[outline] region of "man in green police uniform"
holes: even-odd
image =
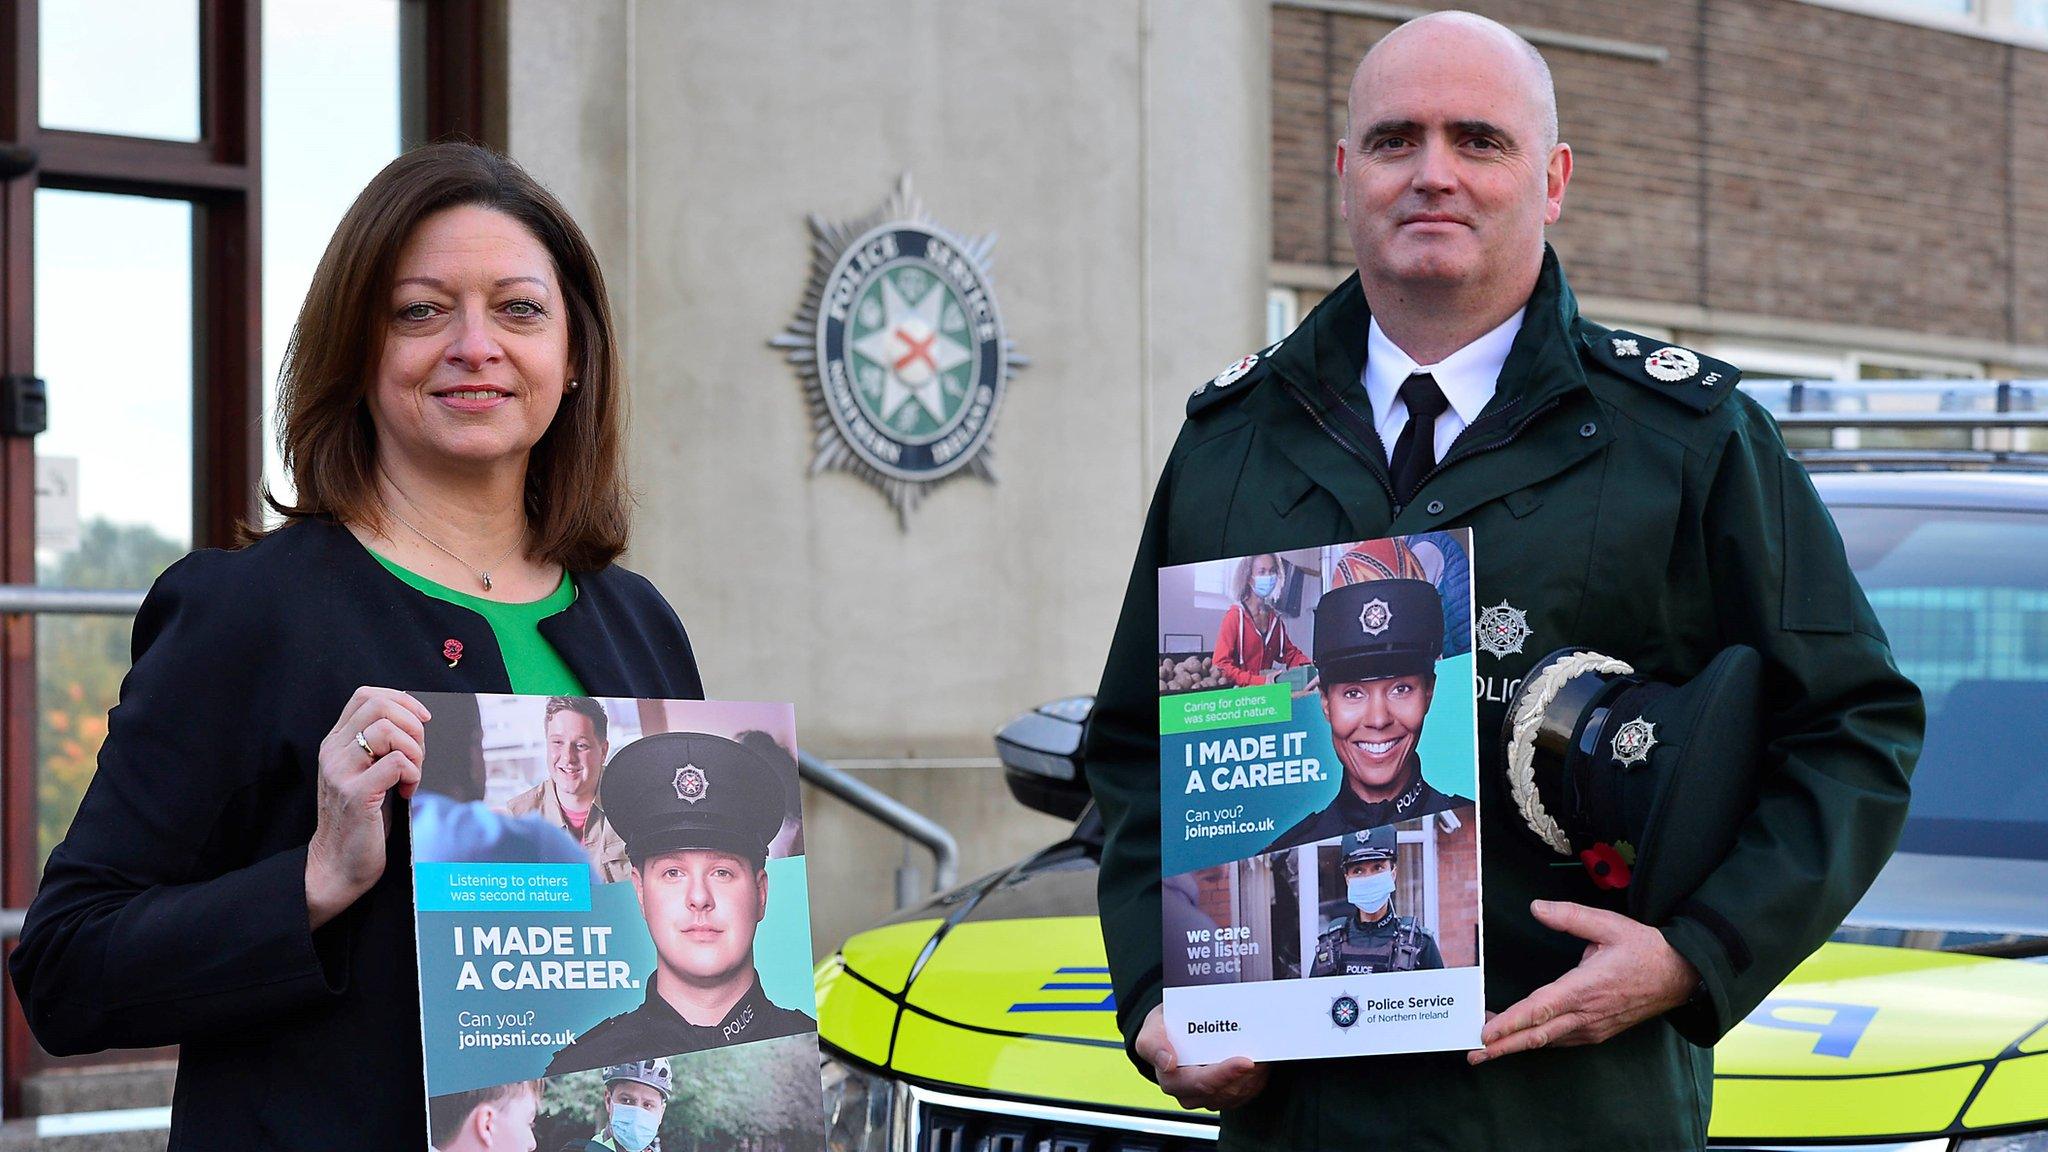
[[[1344,835],[1342,867],[1349,910],[1321,932],[1308,976],[1353,975],[1443,968],[1443,961],[1435,940],[1411,917],[1396,915],[1393,905],[1397,879],[1398,832],[1391,824]]]
[[[1121,1026],[1136,1063],[1185,1104],[1222,1108],[1222,1147],[1619,1149],[1701,1147],[1710,1103],[1711,1045],[1835,928],[1891,851],[1903,818],[1923,717],[1917,690],[1894,670],[1882,631],[1849,570],[1833,523],[1764,411],[1735,391],[1735,368],[1654,339],[1604,330],[1582,318],[1543,232],[1561,213],[1573,156],[1556,138],[1555,99],[1541,56],[1504,27],[1465,13],[1434,13],[1388,34],[1359,66],[1335,166],[1360,275],[1337,289],[1282,344],[1240,361],[1196,393],[1155,495],[1089,731],[1086,769],[1106,827],[1098,896]],[[1761,795],[1727,857],[1663,924],[1637,924],[1581,870],[1558,868],[1516,824],[1496,741],[1481,740],[1488,1021],[1482,1051],[1367,1060],[1180,1066],[1161,1022],[1155,572],[1163,565],[1452,527],[1473,529],[1476,604],[1504,606],[1478,657],[1482,732],[1499,732],[1507,692],[1543,651],[1568,644],[1608,652],[1661,682],[1682,683],[1731,643],[1757,648],[1765,669]]]
[[[710,1049],[817,1030],[809,1014],[779,1006],[766,998],[754,961],[754,939],[768,908],[767,860],[770,842],[781,828],[784,802],[781,780],[772,764],[732,739],[693,731],[646,735],[618,753],[605,772],[600,801],[624,840],[634,890],[657,956],[641,1006],[593,1025],[555,1055],[545,1075]]]

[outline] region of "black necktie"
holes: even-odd
[[[1396,439],[1390,462],[1390,475],[1397,504],[1405,505],[1411,501],[1423,480],[1436,466],[1435,425],[1437,418],[1448,409],[1450,403],[1432,376],[1427,373],[1416,373],[1403,382],[1398,392],[1408,408],[1409,420]]]

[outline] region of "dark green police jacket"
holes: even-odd
[[[1517,652],[1477,651],[1487,1009],[1499,1012],[1576,965],[1585,943],[1540,926],[1527,909],[1539,897],[1623,910],[1625,893],[1605,893],[1526,832],[1503,783],[1498,734],[1511,687],[1550,649],[1592,647],[1668,683],[1693,677],[1724,646],[1743,642],[1762,652],[1769,713],[1761,798],[1726,860],[1665,925],[1663,935],[1703,976],[1703,996],[1600,1045],[1532,1051],[1469,1068],[1461,1052],[1274,1064],[1267,1090],[1223,1119],[1224,1149],[1674,1149],[1703,1145],[1710,1103],[1711,1046],[1831,933],[1895,846],[1924,720],[1919,692],[1894,668],[1883,632],[1849,569],[1833,522],[1767,414],[1735,389],[1735,369],[1702,356],[1692,376],[1666,384],[1644,366],[1664,342],[1609,332],[1584,320],[1550,250],[1493,398],[1404,508],[1395,506],[1361,378],[1369,313],[1356,277],[1336,290],[1283,342],[1196,392],[1153,499],[1085,746],[1088,777],[1106,825],[1098,898],[1121,1026],[1128,1043],[1161,996],[1156,570],[1161,566],[1454,527],[1473,530],[1474,613],[1503,604],[1525,614],[1529,634]]]

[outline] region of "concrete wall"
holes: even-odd
[[[1259,0],[1041,0],[1029,4],[963,5],[936,0],[807,0],[773,4],[512,0],[506,6],[507,143],[592,230],[626,328],[634,408],[631,463],[642,497],[630,563],[661,586],[690,628],[713,695],[795,700],[804,743],[823,756],[915,765],[875,777],[961,834],[970,872],[1006,861],[1059,829],[1009,802],[988,762],[992,729],[1032,703],[1095,687],[1148,496],[1189,390],[1262,341],[1268,258],[1268,8]],[[810,271],[808,214],[848,220],[878,208],[904,171],[941,225],[965,236],[997,231],[993,281],[1008,333],[1032,364],[1011,383],[992,443],[999,485],[961,477],[936,489],[903,527],[877,491],[844,472],[809,476],[811,427],[799,381],[768,341],[791,321]],[[812,840],[821,945],[883,906],[901,847],[818,801]]]

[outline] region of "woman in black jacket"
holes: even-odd
[[[120,1047],[181,1046],[171,1149],[419,1149],[427,1145],[405,820],[392,818],[418,781],[426,710],[410,693],[427,691],[701,698],[702,687],[682,624],[648,581],[611,564],[626,546],[619,361],[603,279],[587,241],[559,203],[512,162],[481,148],[444,143],[396,159],[357,198],[326,249],[301,312],[281,378],[282,448],[297,489],[282,526],[238,551],[198,551],[159,578],[135,621],[133,660],[89,791],[47,870],[10,968],[36,1038],[57,1055]]]

